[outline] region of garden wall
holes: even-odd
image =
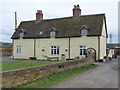
[[[71,69],[79,67],[84,67],[93,63],[93,58],[91,57],[87,57],[89,58],[77,60],[71,61],[69,61],[57,63],[46,65],[38,66],[30,67],[22,69],[13,70],[1,72],[0,74],[2,74],[2,88],[14,86],[21,84],[34,79],[41,78],[43,77],[54,73],[57,72],[69,69]]]

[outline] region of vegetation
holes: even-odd
[[[0,63],[2,63],[2,64],[0,64],[0,67],[2,67],[2,71],[6,71],[6,70],[14,70],[15,69],[25,68],[25,67],[32,67],[32,66],[45,65],[45,64],[57,63],[57,62],[32,62],[32,61],[0,61]],[[2,66],[1,66],[2,65]]]
[[[97,67],[99,65],[93,65],[95,64],[91,65],[90,65],[86,67],[71,69],[73,70],[69,70],[58,72],[48,76],[34,80],[28,82],[17,86],[15,87],[11,87],[14,88],[49,88],[59,83],[68,79],[69,79],[69,78],[84,72]]]

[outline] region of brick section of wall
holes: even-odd
[[[45,65],[41,66],[37,66],[21,69],[13,70],[1,72],[0,74],[2,74],[2,88],[14,86],[21,84],[34,79],[41,78],[48,75],[52,74],[56,72],[63,71],[69,69],[71,69],[79,67],[84,67],[93,63],[93,58],[91,57],[87,57],[89,58],[77,60],[71,61],[62,62],[53,64]]]

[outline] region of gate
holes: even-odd
[[[96,50],[94,48],[90,47],[91,48],[87,48],[86,53],[86,57],[89,57],[87,56],[92,55],[92,56],[94,59],[96,63]]]

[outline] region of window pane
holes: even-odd
[[[56,56],[56,49],[54,49],[54,53]]]
[[[59,54],[59,46],[51,46],[51,53],[52,55],[56,55]]]
[[[57,54],[59,54],[59,49],[57,49]]]
[[[85,55],[86,53],[86,46],[80,46],[80,55]]]
[[[53,54],[53,50],[52,49],[51,54]]]

